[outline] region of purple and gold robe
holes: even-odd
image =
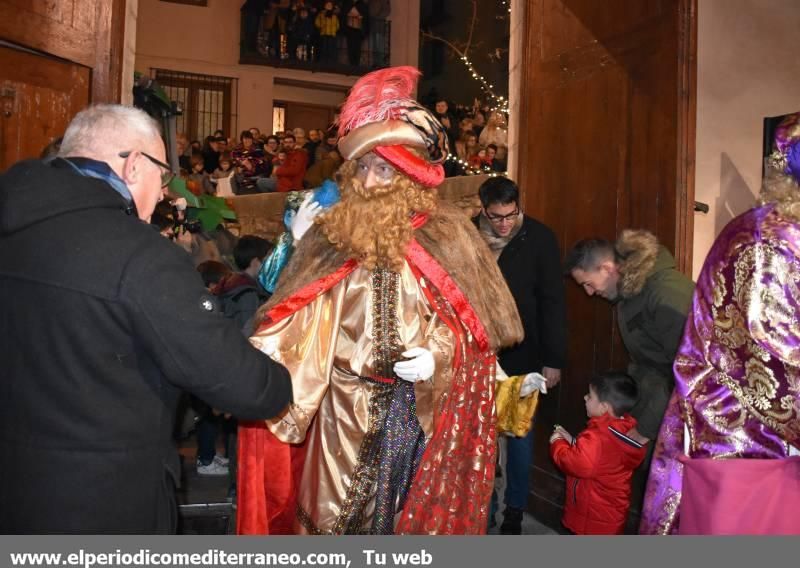
[[[684,432],[688,433],[688,453],[691,458],[743,458],[782,459],[795,452],[800,445],[800,223],[781,217],[770,204],[749,211],[732,221],[717,238],[709,253],[699,278],[681,344],[674,364],[675,390],[663,420],[650,472],[640,528],[640,534],[668,534],[678,532],[683,468],[678,458],[684,453]]]

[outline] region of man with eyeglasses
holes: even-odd
[[[561,272],[559,247],[554,232],[542,223],[525,215],[520,208],[518,188],[512,180],[500,176],[487,179],[479,189],[481,212],[474,220],[481,234],[495,256],[518,307],[525,333],[525,339],[515,346],[502,350],[499,354],[499,365],[509,377],[537,372],[544,376],[546,389],[555,387],[561,379],[561,370],[566,362],[567,340],[564,284]],[[533,428],[523,437],[506,436],[505,503],[504,519],[500,529],[502,534],[521,534],[521,525],[528,498],[529,472],[533,457]]]
[[[17,163],[0,177],[0,286],[7,300],[0,304],[0,355],[4,374],[0,386],[0,451],[5,457],[0,478],[0,533],[170,533],[176,530],[174,487],[180,478],[180,462],[172,440],[177,400],[182,389],[191,392],[215,408],[246,418],[263,419],[277,415],[292,398],[288,370],[251,346],[234,323],[224,318],[185,254],[147,224],[173,174],[165,161],[165,149],[155,122],[140,110],[119,105],[97,105],[78,113],[67,129],[57,158],[47,162],[35,160]]]

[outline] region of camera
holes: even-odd
[[[174,221],[173,232],[175,236],[187,232],[194,234],[202,232],[202,226],[201,221],[197,219],[189,220],[187,217],[187,201],[183,198],[178,198],[172,204],[172,216]]]

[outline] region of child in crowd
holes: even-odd
[[[219,163],[219,167],[215,170],[211,176],[213,180],[217,180],[222,178],[226,178],[230,176],[234,173],[232,166],[232,160],[230,152],[226,151],[220,155]]]
[[[233,253],[236,266],[241,271],[224,275],[210,291],[217,297],[220,309],[225,317],[234,321],[245,337],[250,337],[254,330],[256,312],[261,305],[268,300],[270,294],[259,284],[257,277],[265,258],[269,255],[273,247],[269,241],[253,235],[245,235],[240,238],[234,248]],[[210,455],[214,471],[221,471],[224,466],[225,473],[230,473],[229,499],[234,502],[236,497],[236,418],[224,415],[223,429],[228,435],[227,452],[228,462],[220,461],[219,456],[213,456],[211,449],[214,443],[213,436],[210,442],[205,436],[203,446],[204,452],[198,457],[197,472],[202,475],[203,462]],[[200,449],[199,432],[198,430],[198,444]],[[217,467],[213,466],[213,462],[217,462]]]
[[[643,439],[635,432],[636,420],[628,414],[638,401],[638,389],[634,380],[628,375],[618,372],[609,372],[595,376],[591,381],[588,394],[584,396],[588,419],[588,427],[575,438],[558,424],[550,439],[550,453],[554,462],[566,475],[567,489],[562,523],[575,534],[622,534],[629,509],[632,474],[645,458],[646,450]]]
[[[215,189],[209,178],[208,174],[204,172],[204,158],[202,154],[198,153],[193,153],[191,157],[191,164],[192,170],[187,177],[186,182],[189,190],[196,195],[201,195],[205,194],[212,195],[215,193]]]

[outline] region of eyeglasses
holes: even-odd
[[[517,208],[509,214],[503,215],[493,215],[486,212],[485,214],[489,221],[493,223],[499,224],[505,221],[512,221],[518,216],[520,212],[519,208]]]
[[[167,187],[175,176],[175,173],[172,171],[170,166],[148,154],[140,151],[139,153],[161,169],[161,187]],[[122,158],[127,158],[131,155],[132,151],[119,152],[118,156]]]

